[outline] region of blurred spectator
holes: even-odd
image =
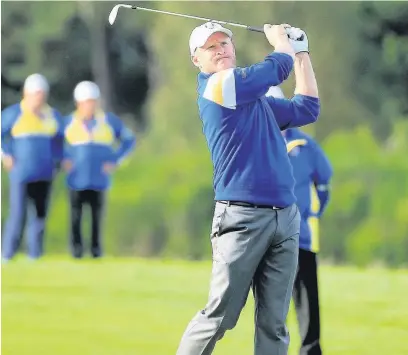
[[[27,241],[29,258],[37,259],[43,254],[43,239],[52,181],[61,159],[63,143],[62,117],[59,112],[47,104],[49,86],[45,77],[39,74],[32,74],[25,80],[22,101],[3,110],[1,119],[2,157],[3,168],[9,173],[10,209],[3,236],[2,256],[5,261],[12,258],[18,249],[20,242],[20,236],[23,232],[25,216],[28,206],[28,220]]]
[[[293,297],[298,320],[301,339],[300,355],[322,355],[320,337],[320,315],[317,266],[317,253],[319,249],[319,219],[322,215],[327,205],[329,197],[329,184],[333,174],[331,164],[321,148],[311,137],[297,128],[291,128],[282,132],[287,144],[287,149],[292,167],[295,180],[295,195],[297,199],[297,203],[301,216],[298,269],[293,292]],[[278,87],[271,87],[266,95],[284,99],[283,91]]]
[[[134,149],[136,138],[130,129],[126,127],[120,119],[112,113],[103,111],[100,107],[100,89],[94,82],[84,81],[78,84],[74,91],[74,97],[77,109],[66,118],[64,159],[63,166],[67,174],[67,184],[69,189],[71,214],[71,235],[70,239],[72,254],[74,258],[82,258],[84,251],[81,229],[82,207],[88,203],[91,209],[92,225],[91,240],[90,247],[91,255],[95,258],[102,256],[101,227],[106,194],[106,190],[110,187],[112,174],[125,157]],[[114,146],[118,140],[120,144],[116,150]]]
[[[322,355],[320,336],[320,315],[317,266],[317,253],[319,249],[319,220],[327,205],[329,197],[329,185],[332,175],[332,168],[327,157],[317,143],[308,135],[295,128],[286,130],[283,134],[287,142],[288,151],[296,183],[295,188],[296,201],[301,214],[301,225],[300,229],[298,270],[293,291],[293,297],[297,315],[302,343],[299,355]]]

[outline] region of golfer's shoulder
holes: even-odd
[[[53,118],[59,122],[62,122],[64,116],[62,114],[57,108],[50,106],[49,105],[49,109],[51,113]]]
[[[71,112],[62,117],[62,119],[63,125],[65,129],[71,126],[74,121],[74,112]]]
[[[316,147],[318,144],[314,138],[310,135],[304,132],[305,131],[300,131],[299,133],[299,137],[307,141],[309,147],[312,148]]]
[[[315,139],[310,135],[302,131],[300,131],[298,137],[298,139],[302,140],[306,142],[305,146],[307,151],[309,152],[311,158],[315,160],[316,156],[320,154],[320,149],[319,145]]]
[[[236,107],[236,101],[237,83],[235,79],[236,72],[237,68],[231,68],[215,73],[208,77],[204,86],[203,85],[202,97],[210,101],[226,108],[235,109]]]
[[[112,125],[116,125],[121,123],[121,121],[120,117],[116,114],[110,111],[106,111],[105,113],[104,111],[105,117],[105,118],[108,124]]]
[[[235,84],[235,78],[234,74],[235,68],[229,68],[231,69],[227,69],[214,73],[208,78],[206,87],[209,88],[214,88],[218,86],[223,85],[222,86]]]
[[[20,103],[16,103],[18,104],[14,104],[7,107],[2,110],[1,115],[2,127],[9,124],[13,124],[20,115],[22,112]]]
[[[4,108],[1,113],[2,117],[5,115],[12,115],[19,114],[21,111],[21,104],[19,103],[15,103],[17,104],[13,104]]]
[[[308,147],[312,146],[312,145],[316,144],[312,136],[303,131],[298,128],[290,128],[292,129],[288,129],[292,132],[292,135],[293,139],[300,140],[302,140],[306,142]]]

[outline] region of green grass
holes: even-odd
[[[177,261],[167,261],[116,259],[72,261],[68,259],[45,258],[39,262],[30,262],[22,258],[2,266],[2,355],[166,355],[174,354],[183,331],[191,317],[206,303],[210,270],[210,263],[192,263]],[[364,270],[324,266],[320,269],[323,347],[327,355],[408,355],[408,297],[408,274],[406,270],[392,271],[381,269]],[[253,319],[253,303],[251,296],[235,329],[230,332],[219,342],[214,355],[252,355]],[[291,311],[288,321],[292,336],[290,355],[297,354],[298,338],[294,313]]]

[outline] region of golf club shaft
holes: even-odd
[[[207,22],[213,22],[218,23],[224,25],[228,25],[243,28],[248,30],[251,31],[257,32],[264,33],[264,30],[262,28],[249,26],[241,24],[223,21],[210,19],[189,15],[182,14],[171,12],[159,10],[152,9],[136,6],[132,6],[132,9],[140,10],[159,13],[188,18],[200,20]]]

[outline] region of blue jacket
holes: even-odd
[[[287,79],[293,67],[293,60],[289,55],[281,53],[271,53],[263,61],[249,67],[229,69],[213,74],[199,73],[198,78],[198,104],[200,117],[203,123],[203,130],[210,151],[213,164],[215,199],[237,201],[282,207],[289,206],[295,202],[294,190],[294,180],[281,129],[305,125],[317,121],[320,106],[318,98],[296,95],[290,100],[264,97],[270,86],[275,86]]]
[[[108,189],[111,183],[111,176],[103,171],[103,165],[108,162],[119,164],[135,147],[136,139],[131,130],[127,128],[119,118],[112,113],[99,112],[91,120],[83,120],[76,117],[75,112],[65,118],[65,140],[64,159],[70,160],[73,164],[73,168],[67,175],[67,184],[70,189],[77,190],[95,190],[100,191]],[[116,142],[119,142],[119,147],[115,148]]]
[[[14,165],[10,173],[10,179],[24,183],[39,181],[50,181],[53,177],[56,168],[61,161],[63,148],[63,130],[62,118],[59,112],[53,108],[46,105],[42,110],[41,117],[34,114],[24,109],[24,101],[8,107],[3,110],[1,116],[1,140],[2,154],[6,154],[12,156],[14,160]]]
[[[293,169],[293,173],[296,181],[295,188],[295,194],[297,199],[297,203],[301,216],[300,243],[300,248],[310,251],[316,252],[319,250],[318,221],[324,210],[327,205],[329,194],[329,186],[333,173],[331,165],[328,159],[318,144],[308,135],[297,129],[289,129],[285,132],[285,136],[289,153],[288,153]]]

